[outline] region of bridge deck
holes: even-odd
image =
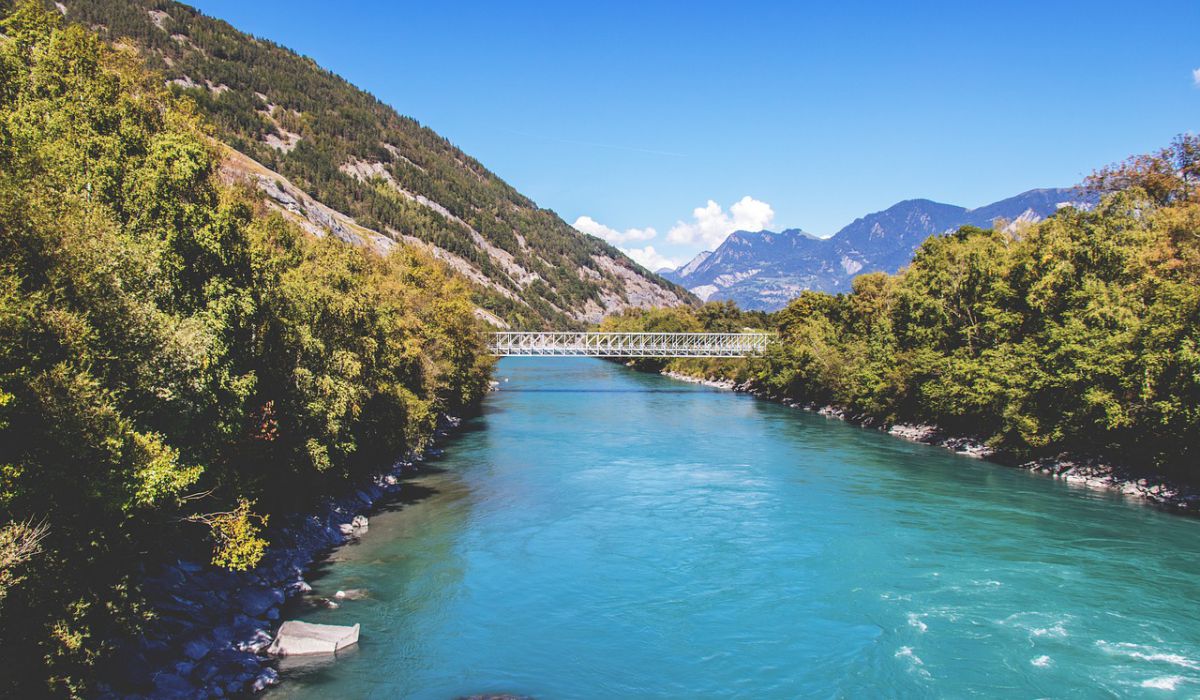
[[[768,333],[669,333],[647,332],[566,332],[511,331],[491,333],[489,351],[495,356],[620,357],[658,357],[665,358],[688,357],[706,358],[729,357],[743,357],[763,353],[771,337]]]

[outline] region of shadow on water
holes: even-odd
[[[385,495],[362,512],[370,518],[380,515],[396,513],[439,496],[443,492],[429,483],[439,483],[439,478],[451,471],[436,464],[446,457],[443,450],[433,450],[423,461],[417,463],[399,475],[399,488],[393,493]],[[331,568],[340,562],[337,552],[345,547],[357,547],[361,542],[356,538],[351,538],[342,544],[331,547],[319,554],[308,568],[304,578],[309,584],[318,583],[327,576]],[[470,434],[484,432],[489,427],[485,415],[498,409],[485,404],[480,411],[466,420],[451,434],[447,447],[461,441]],[[285,605],[285,619],[291,619],[294,613],[319,607],[325,603],[320,597],[306,595],[290,599]]]
[[[486,417],[504,412],[504,409],[489,401],[485,401],[477,410],[477,417],[473,418],[469,423],[479,423],[479,427],[470,427],[464,426],[464,429],[468,429],[472,432],[480,431],[481,432],[487,430],[486,421]]]
[[[405,480],[400,490],[390,497],[384,498],[377,502],[368,513],[372,516],[383,513],[392,513],[433,497],[441,493],[438,489],[422,484],[415,483]],[[447,470],[430,468],[411,475],[412,479],[439,474],[443,474]]]
[[[484,432],[489,428],[484,417],[495,410],[486,401],[478,406],[473,407],[469,415],[465,417],[460,424],[449,433],[449,438],[446,442],[447,446],[457,443],[464,437],[473,433]]]
[[[441,490],[417,481],[446,474],[449,470],[426,463],[421,463],[400,477],[401,489],[376,501],[365,513],[370,517],[390,513],[395,513],[438,496]],[[341,560],[336,554],[343,548],[359,546],[360,540],[352,537],[344,543],[330,548],[320,553],[307,568],[303,579],[311,585],[320,583]],[[284,619],[293,619],[298,614],[325,606],[325,599],[315,595],[302,595],[288,600],[284,606]],[[480,430],[483,428],[466,428],[470,430]]]

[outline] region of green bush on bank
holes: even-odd
[[[21,2],[0,23],[0,656],[0,696],[84,695],[94,668],[110,654],[109,640],[134,631],[145,618],[133,572],[148,556],[193,546],[212,548],[213,562],[233,568],[251,568],[264,551],[263,525],[270,514],[303,506],[311,497],[427,441],[438,414],[474,402],[484,391],[491,365],[466,287],[439,265],[406,249],[385,259],[335,241],[310,239],[278,215],[269,215],[252,195],[219,184],[217,146],[190,101],[173,97],[131,49],[112,48],[33,2]]]

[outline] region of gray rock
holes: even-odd
[[[155,676],[153,680],[155,691],[155,697],[170,698],[176,698],[189,697],[195,693],[195,688],[188,680],[172,673],[160,673]]]
[[[257,693],[263,691],[268,687],[278,683],[278,673],[273,669],[268,667],[264,669],[255,679],[251,685],[252,691]]]
[[[284,656],[318,654],[331,654],[358,642],[360,627],[357,623],[352,626],[324,625],[291,620],[282,625],[267,652],[273,656]]]
[[[270,646],[272,639],[271,635],[264,630],[255,630],[252,636],[240,642],[235,646],[238,650],[256,654],[260,653]]]
[[[289,591],[293,594],[301,594],[301,595],[310,593],[314,590],[307,582],[302,579],[299,579],[289,586]]]
[[[251,617],[259,617],[275,606],[282,603],[284,597],[282,591],[266,589],[252,589],[243,591],[237,596],[242,612]]]
[[[189,641],[185,646],[184,651],[186,656],[194,661],[198,661],[207,655],[211,649],[211,647],[206,640],[200,639]]]

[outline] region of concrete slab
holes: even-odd
[[[289,656],[319,654],[333,654],[339,650],[357,643],[359,636],[360,625],[346,626],[317,624],[295,620],[284,622],[267,651],[272,656]]]

